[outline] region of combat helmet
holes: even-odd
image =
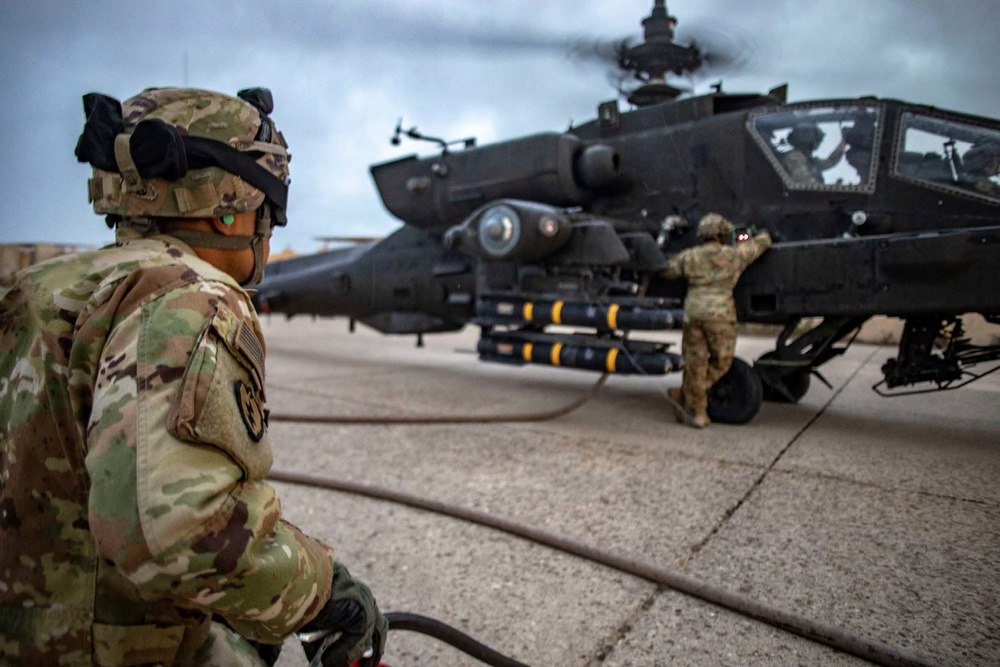
[[[825,134],[818,126],[812,123],[803,123],[794,127],[788,135],[787,140],[794,148],[811,152],[821,144]]]
[[[254,210],[259,212],[254,236],[223,236],[211,233],[183,230],[170,233],[193,246],[235,249],[254,247],[255,273],[247,284],[258,282],[263,274],[263,240],[270,235],[272,226],[286,224],[289,152],[284,138],[268,116],[274,106],[270,91],[260,88],[243,90],[235,97],[207,90],[184,88],[149,88],[122,103],[106,95],[91,93],[83,97],[87,122],[76,148],[77,159],[94,167],[88,193],[96,213],[107,215],[108,224],[130,226],[146,231],[158,231],[159,222],[167,219],[217,217]]]
[[[990,176],[995,175],[987,173],[990,167],[995,164],[995,161],[1000,160],[1000,143],[993,141],[983,141],[975,144],[964,154],[963,159],[964,166],[967,172],[974,175],[983,176]]]
[[[698,225],[697,234],[702,241],[713,240],[725,241],[733,233],[734,229],[733,225],[724,217],[715,213],[709,213],[702,217]]]

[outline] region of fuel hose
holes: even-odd
[[[416,614],[399,612],[391,612],[385,614],[390,631],[410,631],[430,636],[451,646],[491,667],[530,667],[525,664],[511,658],[481,643],[451,626],[432,618]]]
[[[507,533],[549,548],[555,549],[680,592],[829,647],[885,667],[932,667],[933,663],[896,647],[852,634],[843,629],[804,617],[686,575],[605,550],[553,533],[486,513],[386,488],[334,478],[273,469],[269,475],[270,480],[362,496],[391,502],[461,520]],[[520,662],[486,663],[500,667],[519,667]]]
[[[364,416],[342,416],[272,413],[268,417],[268,422],[287,422],[311,424],[340,425],[387,425],[410,424],[452,424],[475,423],[507,423],[547,421],[571,413],[595,397],[606,382],[609,374],[604,372],[588,391],[575,400],[558,408],[538,412],[507,414],[465,415],[435,415],[389,416],[376,415]]]
[[[680,573],[665,569],[530,526],[481,512],[389,489],[333,478],[273,469],[268,476],[271,480],[357,495],[395,503],[484,526],[591,561],[672,589],[884,667],[931,667],[933,663],[895,647],[852,634],[840,628],[812,620]],[[570,403],[555,409],[533,413],[478,415],[380,416],[333,416],[271,413],[269,421],[335,425],[440,424],[526,422],[550,420],[571,413],[596,396],[609,377],[605,372],[588,391]],[[396,627],[390,622],[390,628],[421,632],[437,638],[493,667],[525,667],[439,621],[412,614],[399,614]],[[488,656],[493,662],[483,659],[479,655]]]

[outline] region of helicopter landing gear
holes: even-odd
[[[777,339],[775,349],[758,358],[754,367],[762,382],[764,400],[785,403],[797,403],[809,389],[811,378],[814,374],[825,384],[830,385],[816,369],[834,357],[843,354],[853,341],[862,324],[867,320],[867,316],[825,317],[819,324],[800,332],[803,320],[799,318],[789,321]]]
[[[808,366],[793,368],[767,374],[761,373],[761,368],[776,360],[776,353],[772,351],[763,355],[758,359],[756,368],[761,377],[763,389],[763,400],[771,402],[796,404],[808,391],[811,381],[811,372]]]
[[[707,412],[712,422],[731,424],[746,424],[758,413],[763,397],[763,388],[760,377],[751,365],[739,358],[734,358],[731,369],[709,390]]]

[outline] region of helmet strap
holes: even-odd
[[[252,248],[254,260],[253,271],[248,279],[239,284],[243,287],[248,287],[259,283],[263,278],[266,261],[264,255],[264,241],[270,237],[275,219],[272,215],[272,207],[266,201],[257,210],[254,236],[238,235],[226,236],[210,232],[190,230],[176,230],[170,234],[194,247],[206,247],[233,250]]]
[[[252,247],[254,260],[253,271],[248,279],[239,283],[243,288],[259,283],[263,277],[265,261],[264,254],[264,241],[267,235],[237,235],[225,236],[217,233],[192,230],[174,230],[168,234],[193,247],[212,248],[227,250],[242,250]]]
[[[248,287],[260,283],[263,278],[265,265],[265,259],[263,255],[263,248],[265,237],[259,235],[255,235],[252,242],[252,246],[254,258],[254,268],[250,277],[244,282],[240,283],[242,287]]]
[[[272,208],[266,200],[257,210],[255,234],[253,238],[252,245],[254,256],[254,269],[249,279],[240,285],[246,287],[258,284],[263,278],[266,260],[263,255],[264,240],[270,238],[275,221],[272,217]]]
[[[167,232],[170,236],[174,237],[193,247],[214,248],[229,250],[241,250],[251,247],[257,236],[245,235],[237,235],[225,236],[212,232],[182,229]]]

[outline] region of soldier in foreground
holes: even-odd
[[[684,304],[686,320],[682,341],[684,368],[681,388],[668,389],[668,396],[674,404],[677,418],[697,428],[704,428],[710,424],[707,408],[707,392],[730,368],[735,352],[737,316],[732,292],[742,272],[772,246],[771,238],[765,231],[734,247],[728,243],[734,229],[730,222],[718,214],[709,213],[700,220],[696,231],[703,244],[687,249],[670,259],[662,275],[668,279],[687,278],[688,289]]]
[[[31,665],[257,665],[273,663],[284,639],[294,632],[341,634],[322,654],[334,664],[378,664],[388,627],[367,586],[351,577],[330,548],[283,521],[276,493],[264,480],[273,460],[267,432],[262,331],[244,287],[261,280],[273,226],[285,224],[289,153],[270,118],[271,96],[264,88],[242,91],[239,98],[194,89],[149,89],[123,103],[96,93],[84,97],[87,124],[77,146],[77,158],[95,167],[88,187],[95,210],[117,228],[117,243],[97,251],[60,258],[25,269],[0,299],[0,554],[0,663]],[[305,646],[310,657],[320,650],[319,640]]]

